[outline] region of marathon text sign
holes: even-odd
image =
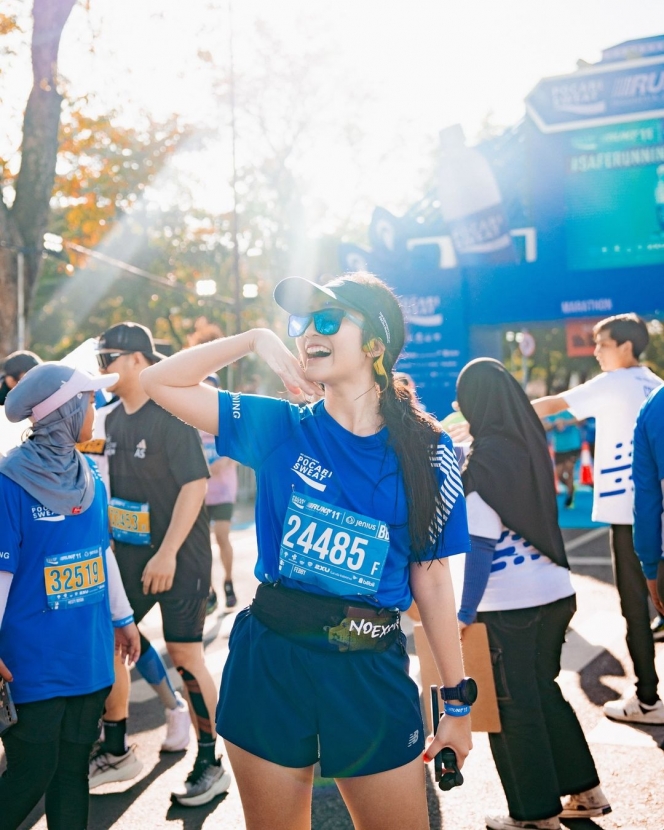
[[[529,114],[542,132],[553,132],[580,128],[597,124],[610,124],[633,120],[638,117],[659,117],[664,115],[664,56],[628,62],[627,64],[614,63],[601,65],[569,75],[542,80],[525,101]]]

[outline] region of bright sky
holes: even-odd
[[[573,72],[578,58],[591,62],[600,60],[601,49],[629,39],[664,33],[664,0],[511,0],[507,3],[482,0],[234,0],[235,53],[238,73],[258,59],[253,49],[252,22],[258,17],[281,35],[295,55],[303,49],[301,18],[312,21],[315,43],[331,51],[330,68],[343,88],[369,92],[372,99],[360,121],[366,136],[359,179],[358,162],[321,134],[304,163],[312,200],[329,205],[336,216],[348,215],[359,198],[367,208],[379,203],[398,212],[421,195],[422,172],[429,169],[438,129],[459,121],[472,140],[489,112],[496,124],[511,125],[523,115],[523,99],[541,77]],[[130,112],[140,109],[162,119],[177,110],[186,120],[197,121],[212,111],[208,82],[196,58],[197,48],[209,48],[220,65],[227,61],[228,0],[92,0],[92,15],[78,7],[68,25],[61,50],[61,67],[75,95],[94,90],[100,105]],[[193,180],[204,182],[197,192],[204,203],[214,205],[213,195],[227,193],[228,149],[226,144],[205,155],[191,153],[185,164]],[[24,55],[24,74],[16,74],[16,88],[25,87],[29,56]]]

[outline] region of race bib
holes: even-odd
[[[279,570],[282,576],[315,585],[329,593],[345,596],[359,594],[372,595],[377,591],[389,548],[389,529],[385,523],[297,493],[293,492],[285,518],[281,543]]]
[[[114,497],[110,499],[108,510],[113,540],[135,545],[149,545],[151,541],[149,505],[129,501]]]
[[[44,574],[46,594],[48,607],[53,610],[59,610],[97,603],[103,599],[106,588],[106,579],[102,551],[101,547],[96,547],[79,551],[64,553],[46,557],[44,561]]]

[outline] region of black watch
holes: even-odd
[[[475,680],[469,677],[464,677],[460,683],[454,687],[440,687],[440,693],[443,701],[460,700],[463,704],[471,706],[477,700],[478,690]]]

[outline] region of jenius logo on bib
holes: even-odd
[[[96,603],[103,599],[106,588],[106,580],[101,547],[47,556],[44,561],[44,574],[46,594],[48,607],[54,611]]]
[[[344,596],[358,594],[371,595],[377,591],[389,549],[390,540],[388,527],[385,523],[293,492],[285,518],[280,549],[279,570],[282,576],[314,585],[330,593]]]
[[[110,499],[108,510],[113,540],[135,545],[149,545],[151,540],[149,507],[148,503],[137,503],[114,497]]]
[[[315,459],[301,453],[291,469],[308,485],[320,491],[325,491],[327,484],[327,479],[331,478],[332,472],[324,467]]]

